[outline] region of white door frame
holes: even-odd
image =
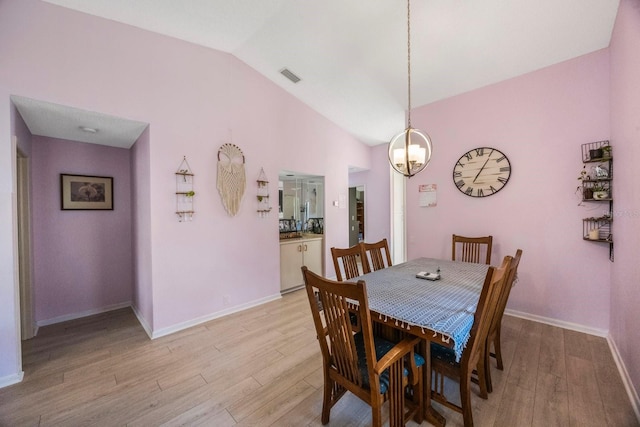
[[[30,195],[30,185],[29,158],[17,148],[17,138],[16,140],[16,152],[17,204],[17,232],[18,254],[18,274],[20,297],[20,312],[21,336],[22,340],[30,339],[35,336],[35,332],[33,317],[33,302],[31,264],[31,246]]]
[[[406,243],[406,178],[402,175],[396,172],[390,167],[390,183],[391,205],[391,252],[393,265],[398,264],[406,261],[407,248]]]

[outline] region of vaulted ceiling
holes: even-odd
[[[407,104],[407,4],[405,0],[115,0],[43,0],[51,3],[188,41],[232,54],[320,113],[364,142],[373,145],[388,142],[393,135],[404,129]],[[411,4],[411,58],[412,106],[420,106],[507,79],[604,48],[608,48],[619,0],[413,0]],[[279,72],[285,67],[302,79],[294,84]]]

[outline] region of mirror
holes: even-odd
[[[279,219],[285,219],[294,220],[296,225],[296,230],[305,232],[322,233],[324,226],[323,222],[324,214],[324,177],[303,174],[287,171],[282,171],[279,175]]]

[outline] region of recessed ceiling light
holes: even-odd
[[[98,129],[84,126],[80,126],[79,129],[85,132],[90,133],[94,133],[94,134],[98,132]]]

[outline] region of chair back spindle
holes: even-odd
[[[387,239],[385,238],[380,241],[375,243],[369,243],[361,242],[360,244],[362,251],[361,259],[365,273],[382,269],[392,265]]]
[[[466,237],[453,234],[452,239],[452,260],[457,261],[480,263],[484,261],[485,264],[489,265],[491,260],[492,242],[492,236],[480,237]],[[482,257],[483,253],[485,255],[483,261]]]
[[[363,261],[361,261],[361,248],[359,244],[346,249],[332,247],[331,252],[337,279],[339,281],[348,280],[365,273]],[[362,273],[358,264],[363,264]]]

